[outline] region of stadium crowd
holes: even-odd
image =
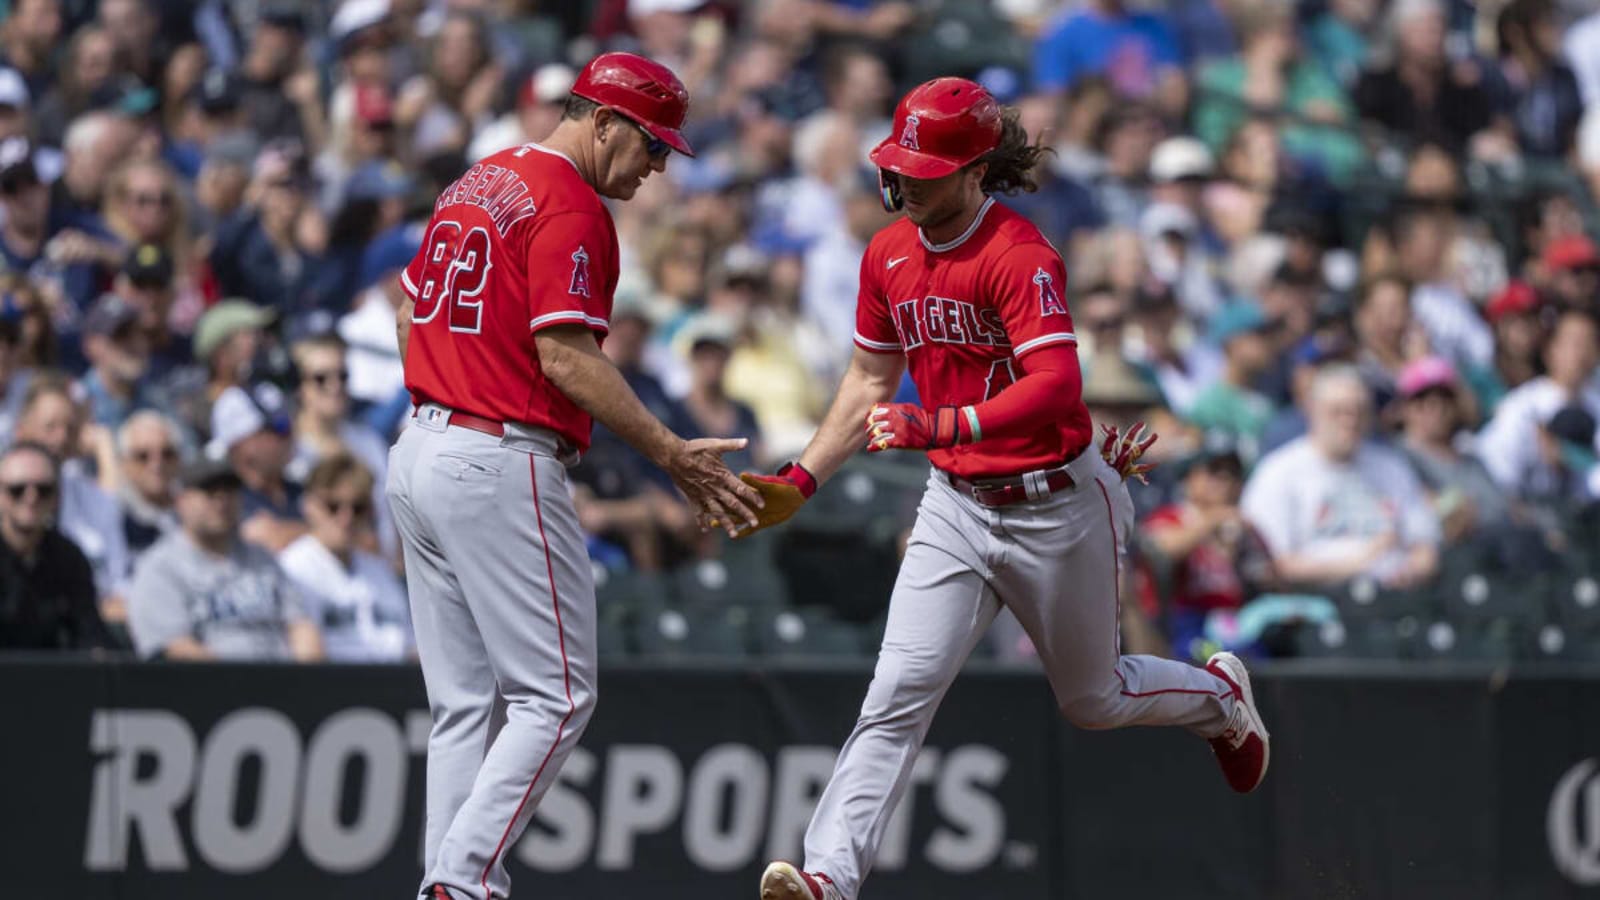
[[[402,569],[382,490],[388,445],[410,413],[394,331],[399,271],[415,252],[434,196],[480,156],[545,135],[559,118],[577,67],[601,49],[634,49],[670,65],[690,88],[692,159],[679,156],[614,213],[625,267],[604,349],[652,411],[681,434],[751,438],[732,468],[768,468],[800,451],[851,354],[858,267],[868,238],[889,221],[864,152],[887,133],[896,97],[934,74],[971,76],[1021,113],[1031,136],[1054,149],[1031,192],[1000,198],[1036,221],[1066,258],[1087,403],[1101,423],[1149,422],[1160,434],[1152,483],[1133,487],[1143,521],[1129,580],[1129,630],[1186,655],[1195,640],[1215,640],[1216,616],[1260,596],[1337,595],[1355,582],[1392,594],[1439,582],[1458,564],[1509,577],[1593,564],[1595,503],[1600,497],[1600,261],[1593,194],[1600,189],[1600,12],[1557,0],[921,0],[589,0],[5,0],[0,28],[0,442],[0,648],[84,648],[172,658],[399,660],[411,651]],[[726,547],[700,530],[665,478],[603,429],[572,480],[597,569],[657,573],[715,559]]]

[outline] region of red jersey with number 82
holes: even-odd
[[[1020,362],[1032,351],[1046,346],[1077,343],[1064,295],[1066,274],[1059,254],[1029,221],[989,198],[967,231],[944,245],[928,243],[918,227],[904,217],[875,235],[862,261],[855,342],[869,352],[904,353],[923,408],[975,405],[998,394],[1026,373]],[[1080,399],[1062,421],[1041,417],[1030,434],[929,451],[931,463],[941,469],[972,480],[1055,467],[1077,456],[1092,440],[1089,413]]]
[[[488,156],[439,195],[420,250],[401,276],[402,287],[414,302],[405,365],[405,383],[415,402],[432,402],[495,421],[524,423],[551,429],[581,450],[589,446],[591,418],[542,375],[532,334],[553,325],[587,324],[601,341],[606,332],[619,271],[617,235],[608,210],[568,158],[532,143]]]

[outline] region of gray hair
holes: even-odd
[[[1358,388],[1370,407],[1371,395],[1359,370],[1353,365],[1345,363],[1336,363],[1320,367],[1313,376],[1308,392],[1309,405],[1313,407],[1319,406],[1330,392],[1342,386],[1351,385]]]
[[[63,149],[69,156],[89,151],[100,141],[114,121],[115,115],[109,112],[97,111],[83,114],[72,121],[66,128],[62,143]]]
[[[161,428],[172,443],[181,448],[182,442],[181,431],[174,419],[158,411],[149,409],[144,409],[132,413],[115,432],[115,443],[118,457],[126,455],[129,438],[133,431],[143,426],[156,426]]]

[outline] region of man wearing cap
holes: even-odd
[[[1488,302],[1484,312],[1494,335],[1494,357],[1490,365],[1469,367],[1461,374],[1476,396],[1480,419],[1486,420],[1493,415],[1498,404],[1507,392],[1541,375],[1540,350],[1545,328],[1539,317],[1545,305],[1538,293],[1528,283],[1512,280]]]
[[[129,629],[140,657],[173,660],[314,661],[324,656],[319,631],[304,611],[304,600],[267,551],[240,540],[240,480],[227,463],[203,458],[182,468],[177,506],[180,528],[157,541],[140,559],[129,594]]]
[[[1600,290],[1600,249],[1585,233],[1555,238],[1547,243],[1539,259],[1539,266],[1544,272],[1544,288],[1550,299],[1560,306],[1571,308],[1596,310],[1597,294]]]
[[[99,425],[115,430],[135,409],[150,405],[146,381],[150,355],[146,333],[139,325],[140,311],[116,293],[107,293],[97,300],[84,320],[83,347],[91,367],[80,382],[86,394],[90,419]]]
[[[149,379],[157,380],[195,358],[189,337],[176,333],[168,323],[175,298],[173,259],[168,251],[159,244],[145,243],[132,248],[112,285],[112,293],[121,298],[137,312],[136,322],[149,351]]]
[[[743,440],[683,440],[650,414],[598,346],[607,332],[619,273],[617,231],[601,199],[628,200],[648,176],[664,170],[671,151],[692,152],[680,130],[687,112],[688,92],[668,68],[632,53],[608,53],[591,60],[574,84],[562,121],[542,144],[530,143],[492,155],[473,166],[439,196],[420,251],[400,276],[407,299],[396,317],[408,388],[417,405],[414,419],[391,452],[387,491],[403,541],[418,648],[434,723],[429,737],[423,892],[431,900],[486,900],[511,893],[504,861],[586,726],[595,702],[596,614],[591,568],[564,471],[590,443],[592,420],[601,422],[670,474],[706,524],[717,518],[731,535],[737,522],[754,523],[758,494],[727,470],[719,456],[745,447]],[[505,727],[491,733],[489,716],[498,696],[507,707]]]
[[[1198,395],[1188,416],[1191,423],[1212,435],[1229,440],[1237,446],[1243,459],[1251,462],[1258,456],[1261,436],[1274,411],[1272,401],[1255,389],[1256,381],[1273,361],[1276,347],[1273,339],[1277,324],[1267,318],[1254,303],[1237,303],[1223,308],[1211,322],[1211,338],[1223,349],[1224,365],[1216,380]]]

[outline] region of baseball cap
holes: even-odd
[[[0,195],[8,194],[27,184],[36,184],[40,182],[39,176],[33,160],[33,146],[27,138],[17,136],[0,141]]]
[[[341,54],[351,48],[362,33],[387,21],[391,11],[390,0],[346,0],[339,7],[329,22],[328,35]]]
[[[346,186],[346,197],[350,199],[372,199],[379,200],[408,197],[415,189],[415,182],[400,164],[393,162],[371,161],[360,166],[352,175]]]
[[[1587,235],[1579,234],[1557,238],[1546,245],[1541,256],[1541,261],[1547,268],[1559,270],[1570,270],[1600,266],[1600,249]]]
[[[84,335],[99,336],[113,336],[119,331],[137,321],[140,314],[138,308],[115,293],[107,293],[100,296],[91,307],[84,320],[83,329]]]
[[[577,73],[569,66],[559,63],[550,63],[541,66],[523,81],[518,93],[518,107],[527,107],[539,103],[560,103],[565,101],[576,81]]]
[[[13,68],[0,68],[0,106],[24,109],[30,106],[31,96],[25,81],[19,72]]]
[[[259,19],[261,23],[303,33],[307,26],[306,19],[299,3],[292,0],[271,0],[260,7]]]
[[[1209,179],[1214,171],[1215,164],[1213,155],[1204,143],[1195,138],[1184,136],[1175,136],[1167,139],[1158,144],[1151,156],[1149,170],[1150,179],[1157,183],[1170,183],[1185,180]]]
[[[1263,333],[1271,330],[1276,324],[1267,318],[1257,305],[1248,303],[1236,303],[1221,307],[1210,322],[1210,335],[1213,341],[1219,345],[1225,345],[1234,338],[1249,333]]]
[[[193,337],[193,348],[196,358],[203,360],[208,358],[229,338],[235,334],[246,330],[263,328],[275,321],[275,312],[236,298],[220,301],[205,312],[197,322]]]
[[[242,481],[229,463],[224,460],[208,458],[202,455],[179,468],[178,479],[181,487],[185,489],[204,489],[216,487],[229,487],[235,489],[242,487]]]
[[[363,288],[370,286],[388,274],[400,271],[408,265],[420,247],[422,233],[420,228],[402,224],[380,234],[369,243],[362,253],[360,282]]]
[[[721,315],[714,313],[707,313],[699,316],[685,327],[685,343],[691,354],[704,346],[718,346],[730,351],[734,347],[737,337],[737,330],[733,322]]]
[[[170,255],[160,244],[144,243],[133,248],[128,255],[122,268],[122,272],[135,286],[143,288],[156,288],[169,286],[173,280],[174,264]]]
[[[1489,301],[1485,309],[1486,317],[1492,325],[1509,316],[1527,314],[1537,310],[1541,302],[1537,293],[1529,284],[1516,280],[1507,283],[1505,287]]]
[[[219,115],[231,112],[239,107],[242,95],[242,88],[239,78],[229,70],[218,67],[214,67],[207,70],[193,89],[192,98],[202,111],[209,115]]]
[[[1597,424],[1595,417],[1584,407],[1575,404],[1562,407],[1555,411],[1545,425],[1545,430],[1560,443],[1559,449],[1564,465],[1577,472],[1587,472],[1597,464],[1594,443]]]
[[[236,385],[225,389],[213,404],[211,412],[211,438],[206,447],[206,455],[216,460],[225,459],[228,452],[243,440],[263,431],[287,434],[289,429],[282,392],[275,386],[267,383],[260,383],[248,389]]]
[[[1454,391],[1458,386],[1458,377],[1455,367],[1446,359],[1436,356],[1430,356],[1411,361],[1401,371],[1397,380],[1397,388],[1400,395],[1408,399],[1428,390],[1438,388],[1448,388]]]
[[[704,5],[708,0],[628,0],[627,9],[629,17],[638,17],[660,12],[685,13],[692,12]]]

